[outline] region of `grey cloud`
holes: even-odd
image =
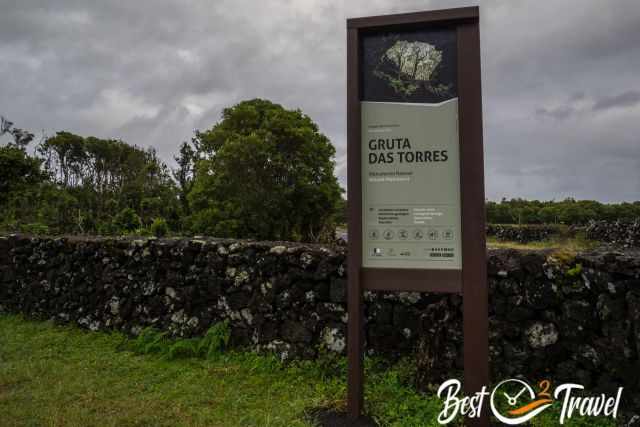
[[[608,97],[604,97],[596,101],[593,107],[593,111],[604,110],[614,108],[631,107],[640,104],[640,91],[628,91],[617,95]]]
[[[640,91],[628,91],[612,96],[605,96],[595,99],[588,97],[582,92],[572,95],[569,99],[566,104],[554,107],[540,107],[535,110],[536,117],[544,118],[549,118],[559,120],[565,120],[577,114],[592,112],[599,112],[611,109],[620,108],[633,107],[640,104]]]
[[[566,106],[556,108],[540,108],[536,109],[536,115],[543,117],[549,117],[555,119],[562,120],[567,118],[576,112],[572,107]]]
[[[570,100],[572,102],[584,100],[586,96],[583,90],[579,92],[577,92],[571,95]]]
[[[190,138],[194,129],[208,128],[220,119],[222,109],[244,99],[266,97],[289,108],[299,108],[314,119],[336,147],[336,169],[342,184],[346,186],[345,53],[345,19],[349,17],[462,6],[479,2],[472,0],[409,1],[373,0],[340,1],[218,0],[214,2],[193,0],[141,0],[126,2],[3,0],[0,17],[0,112],[22,127],[38,132],[43,129],[49,134],[62,129],[88,135],[119,138],[144,146],[154,145],[169,165],[179,143]],[[524,1],[486,0],[481,1],[481,23],[487,195],[493,199],[508,197],[556,198],[567,195],[613,201],[640,199],[640,155],[636,150],[640,128],[637,118],[637,71],[640,67],[640,4],[635,0],[617,0],[604,8],[599,0]]]

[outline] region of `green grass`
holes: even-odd
[[[171,341],[150,331],[137,340],[127,341],[121,334],[92,333],[72,327],[57,326],[50,323],[26,320],[19,316],[0,315],[0,426],[309,426],[313,425],[307,415],[311,408],[326,407],[344,409],[346,390],[346,363],[344,357],[326,356],[318,360],[283,364],[274,357],[246,352],[220,352],[226,343],[224,327],[212,328],[208,337],[198,340]],[[407,360],[391,365],[381,360],[368,358],[366,362],[366,411],[382,425],[403,426],[434,426],[442,403],[433,395],[420,394],[408,384],[413,376],[413,363]],[[557,425],[557,415],[545,413],[533,425]],[[589,419],[565,425],[608,425]]]
[[[1,315],[0,323],[0,425],[7,426],[305,426],[313,425],[306,415],[310,408],[327,407],[344,408],[346,365],[343,357],[326,357],[319,361],[283,364],[274,357],[246,352],[230,352],[204,357],[174,357],[160,350],[157,354],[139,354],[133,351],[144,339],[125,343],[123,335],[87,332],[74,327],[55,326],[47,322],[29,321],[17,316]],[[380,422],[389,425],[428,425],[440,408],[435,398],[427,398],[403,383],[402,367],[391,368],[378,361],[368,360],[369,387],[367,391],[368,411]],[[411,423],[418,416],[419,422]]]

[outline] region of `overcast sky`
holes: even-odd
[[[37,1],[23,0],[0,0],[0,113],[22,127],[38,133],[65,130],[87,136],[118,138],[143,146],[155,146],[168,163],[180,142],[191,137],[194,129],[207,129],[220,119],[221,109],[245,99],[267,98],[290,108],[299,108],[313,118],[337,148],[337,175],[346,184],[345,141],[345,18],[470,5],[478,1],[320,0],[316,1],[234,0]],[[519,197],[557,200],[569,196],[609,202],[640,199],[640,0],[481,0],[481,27],[486,190],[489,199]]]

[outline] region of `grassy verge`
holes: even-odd
[[[92,333],[72,327],[65,327],[3,315],[0,319],[0,424],[6,426],[305,426],[313,425],[306,415],[308,409],[322,407],[344,408],[346,391],[344,358],[325,358],[319,361],[283,364],[273,357],[244,352],[227,352],[204,358],[179,356],[175,350],[189,346],[172,345],[173,355],[153,354],[141,355],[121,348],[137,347],[123,344],[124,337],[119,334]],[[383,366],[382,362],[369,360],[367,366],[371,381],[367,392],[370,405],[368,411],[382,424],[399,425],[405,419],[404,425],[430,425],[440,406],[434,397],[427,398],[404,384],[404,370],[400,364],[396,367]]]
[[[0,315],[0,426],[313,426],[306,414],[312,408],[325,407],[344,408],[346,365],[343,357],[324,357],[319,360],[284,364],[272,357],[245,352],[218,352],[214,349],[224,344],[224,334],[214,333],[206,342],[170,343],[165,353],[157,341],[148,336],[141,342],[127,343],[121,334],[92,333],[72,327],[55,326],[49,323],[25,320],[18,316]],[[404,362],[391,366],[380,360],[367,359],[367,412],[383,425],[406,426],[434,426],[442,404],[435,396],[418,393],[408,384],[413,374],[411,362]],[[546,413],[535,421],[535,425],[557,425],[557,415]],[[593,419],[566,425],[597,425]],[[140,343],[148,354],[140,355]],[[183,357],[200,353],[204,357]]]

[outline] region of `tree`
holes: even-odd
[[[185,141],[182,143],[179,150],[179,154],[174,156],[174,159],[177,163],[179,167],[172,172],[178,186],[178,193],[184,217],[190,215],[190,210],[188,196],[193,186],[193,181],[197,156],[197,145],[199,134],[197,131],[196,136],[192,141],[192,145]]]
[[[335,214],[338,208],[342,191],[334,174],[334,147],[311,119],[298,110],[292,111],[266,100],[254,99],[223,110],[223,120],[209,130],[198,134],[202,157],[197,163],[194,185],[189,197],[192,212],[191,223],[194,232],[212,234],[222,237],[316,241],[333,238]]]
[[[41,163],[39,159],[29,156],[24,149],[12,145],[0,147],[0,203],[7,199],[10,193],[23,190],[27,187],[33,186],[46,179],[46,174],[41,171],[40,167]]]
[[[4,116],[0,116],[0,136],[7,134],[11,135],[14,141],[8,144],[16,148],[24,149],[34,138],[34,134],[22,129],[16,128],[13,126],[13,122],[7,120]]]
[[[13,127],[13,122],[7,120],[4,116],[0,116],[0,136],[7,134],[11,135],[14,140],[6,145],[0,147],[0,205],[6,202],[12,192],[19,191],[24,191],[27,187],[31,187],[47,179],[46,175],[41,169],[41,160],[28,155],[26,151],[26,147],[32,140],[34,135],[24,130]]]
[[[144,226],[149,226],[156,217],[165,217],[173,229],[177,228],[179,217],[176,189],[168,168],[158,157],[154,149],[143,149],[119,140],[84,137],[67,132],[57,132],[55,136],[46,139],[38,148],[39,153],[45,160],[45,166],[53,178],[54,182],[77,200],[77,209],[73,214],[77,225],[70,232],[93,233],[111,233],[112,217],[125,208],[132,208],[140,218]]]
[[[341,197],[338,201],[337,206],[335,217],[335,221],[337,225],[346,225],[348,221],[348,205],[347,200]]]
[[[44,200],[58,204],[65,199],[59,197],[51,198],[53,189],[48,186],[47,176],[41,169],[41,161],[28,155],[23,146],[11,144],[0,148],[0,228],[9,231],[24,231],[31,232],[49,230],[46,224],[51,217],[57,214],[54,205],[47,204],[47,209],[41,209],[44,205],[40,202]]]

